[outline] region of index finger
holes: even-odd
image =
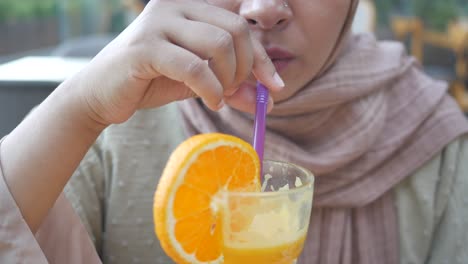
[[[275,67],[262,45],[256,40],[252,38],[252,42],[254,57],[252,72],[256,78],[260,82],[270,89],[274,91],[279,91],[286,85],[278,73]]]

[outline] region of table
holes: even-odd
[[[32,108],[41,102],[62,82],[67,78],[80,70],[89,62],[90,58],[76,58],[54,57],[47,56],[41,57],[30,56],[22,58],[0,65],[0,138],[11,131],[24,117]]]

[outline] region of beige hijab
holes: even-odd
[[[334,50],[318,78],[314,79],[293,97],[276,105],[272,113],[268,116],[265,158],[290,161],[308,168],[316,175],[316,190],[309,234],[300,262],[309,264],[320,263],[332,264],[343,263],[399,263],[398,227],[391,189],[439,152],[451,141],[468,131],[468,123],[455,103],[446,93],[446,84],[429,78],[423,74],[415,60],[406,56],[401,44],[389,42],[376,42],[372,36],[348,36],[358,0],[352,0],[346,24]],[[188,135],[217,131],[238,136],[248,141],[252,139],[252,116],[227,107],[218,113],[211,112],[196,100],[191,99],[180,103]]]

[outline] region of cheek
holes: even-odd
[[[277,101],[281,101],[289,97],[294,94],[315,77],[325,64],[335,47],[345,22],[350,2],[347,0],[288,0],[293,3],[302,8],[294,10],[295,14],[295,20],[290,29],[289,34],[290,45],[299,54],[297,63],[288,71],[284,73],[284,77],[287,81],[289,87],[274,96]]]
[[[302,45],[306,52],[306,56],[311,60],[314,60],[314,64],[323,63],[328,57],[336,45],[339,38],[345,22],[350,4],[350,0],[309,0],[309,4],[304,4],[302,9],[298,11],[298,19],[301,25],[303,36],[303,41]]]

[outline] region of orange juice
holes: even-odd
[[[212,207],[220,210],[219,214],[221,218],[222,232],[221,253],[225,264],[294,264],[301,253],[307,236],[313,195],[313,187],[304,185],[303,181],[295,177],[289,177],[287,182],[275,179],[269,185],[268,173],[265,177],[265,182],[261,192],[244,193],[240,192],[226,192],[220,194],[217,205]],[[269,170],[274,172],[276,170],[282,175],[289,175],[283,165]],[[264,191],[267,186],[272,187],[270,192]],[[298,172],[288,173],[292,176]]]
[[[312,193],[297,194],[293,197],[286,192],[283,194],[278,193],[274,194],[265,194],[265,196],[239,197],[231,197],[229,206],[225,207],[221,215],[223,219],[222,252],[225,264],[293,264],[301,253],[307,233],[308,221],[302,221],[301,213],[297,213],[307,204],[307,198],[311,197]],[[310,210],[305,213],[310,214]]]
[[[281,242],[264,247],[261,245],[257,246],[253,245],[248,245],[242,246],[239,242],[239,245],[224,245],[223,249],[224,261],[225,264],[236,264],[240,263],[245,264],[292,264],[299,256],[302,250],[305,239],[305,235],[296,240],[288,242]]]

